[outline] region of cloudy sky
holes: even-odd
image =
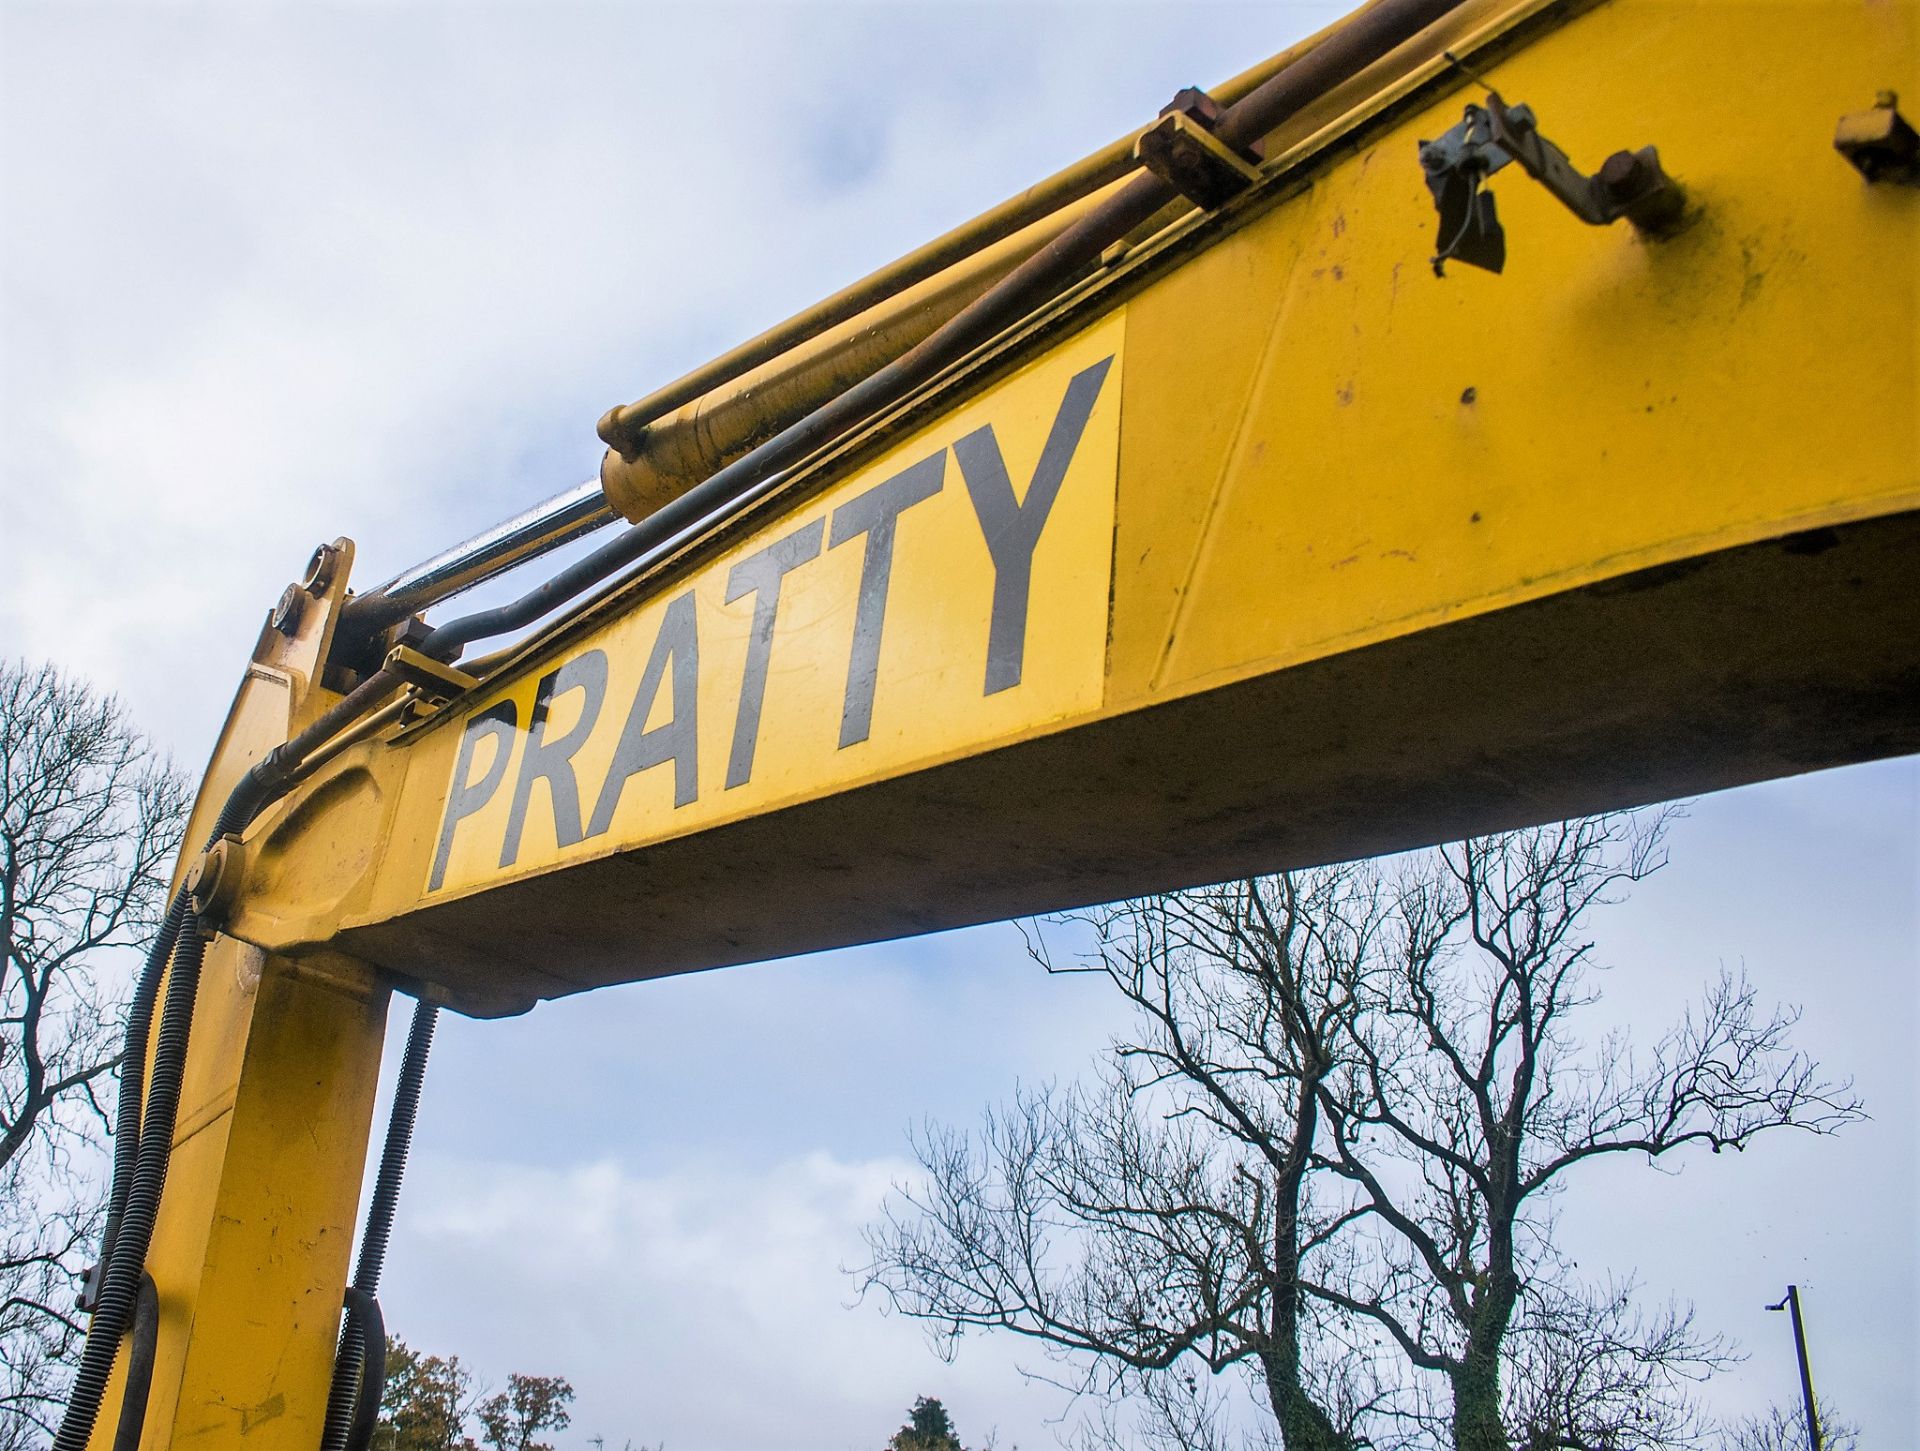
[[[0,651],[56,658],[122,694],[158,741],[191,765],[203,760],[264,610],[318,540],[350,534],[372,580],[594,470],[594,418],[1150,117],[1177,86],[1221,79],[1323,23],[1339,6],[665,6],[0,4]],[[460,1355],[497,1383],[510,1370],[564,1373],[580,1390],[569,1448],[596,1434],[700,1451],[877,1446],[917,1393],[943,1396],[969,1441],[1053,1445],[1061,1395],[1021,1377],[1019,1348],[973,1341],[946,1367],[911,1325],[850,1301],[861,1226],[904,1163],[906,1126],[926,1115],[966,1122],[1018,1080],[1074,1076],[1120,1020],[1091,982],[1043,978],[1003,927],[601,993],[502,1023],[449,1022],[438,1049],[385,1295],[390,1325],[415,1345]],[[1714,1392],[1731,1409],[1793,1394],[1787,1326],[1760,1308],[1792,1279],[1804,1287],[1822,1389],[1884,1446],[1916,1427],[1916,851],[1920,774],[1911,760],[1764,786],[1698,802],[1673,839],[1674,865],[1604,924],[1610,1015],[1660,1023],[1721,964],[1745,968],[1768,996],[1804,1003],[1803,1042],[1859,1085],[1875,1118],[1833,1141],[1779,1141],[1670,1174],[1610,1165],[1567,1201],[1565,1231],[1582,1264],[1636,1272],[1655,1297],[1679,1296],[1752,1353]]]

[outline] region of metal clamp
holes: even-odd
[[[1235,149],[1219,138],[1212,129],[1223,112],[1219,104],[1201,90],[1184,88],[1162,112],[1159,121],[1136,138],[1134,156],[1141,165],[1203,209],[1213,210],[1261,179],[1258,151]]]
[[[433,658],[408,645],[396,645],[385,658],[384,668],[406,682],[426,698],[435,702],[444,702],[473,689],[479,684],[478,678]]]
[[[190,868],[184,883],[196,915],[205,925],[220,921],[238,893],[241,875],[242,841],[238,835],[228,833],[216,838]]]

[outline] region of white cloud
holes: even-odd
[[[1142,9],[1130,31],[1093,12],[766,6],[0,7],[0,493],[0,628],[12,648],[57,656],[128,692],[143,716],[193,758],[210,737],[262,614],[317,541],[345,532],[359,539],[364,579],[376,579],[596,469],[595,418],[1118,134],[1198,71],[1226,74],[1293,37],[1313,16],[1245,23],[1257,11]]]
[[[508,1370],[568,1375],[579,1392],[569,1446],[601,1433],[611,1444],[664,1442],[676,1451],[774,1445],[827,1450],[879,1444],[920,1393],[943,1396],[971,1443],[998,1429],[1001,1446],[1049,1444],[1046,1416],[1059,1413],[1063,1398],[1050,1388],[1021,1388],[1006,1347],[974,1346],[951,1368],[934,1362],[916,1325],[851,1302],[852,1283],[839,1268],[861,1262],[860,1227],[909,1164],[895,1159],[848,1161],[817,1151],[757,1166],[717,1156],[656,1175],[636,1174],[613,1157],[557,1167],[510,1161],[426,1159],[414,1176],[396,1255],[390,1329],[421,1349],[456,1352],[498,1386]],[[989,1421],[986,1406],[1025,1415],[1021,1424]]]

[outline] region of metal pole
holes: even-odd
[[[476,585],[539,554],[597,530],[616,517],[595,478],[556,495],[402,573],[347,603],[344,624],[351,632],[372,633],[426,607]]]
[[[1819,1423],[1811,1375],[1803,1321],[1797,1285],[1789,1284],[1785,1298],[1781,1302],[1765,1307],[1771,1311],[1790,1310],[1795,1341],[1807,1434],[1810,1451],[1823,1451],[1823,1438]]]

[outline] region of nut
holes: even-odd
[[[237,835],[228,834],[220,837],[197,859],[189,870],[185,884],[196,915],[204,919],[221,916],[237,894],[240,874],[239,862],[241,843]]]
[[[285,636],[292,636],[297,630],[303,611],[306,595],[299,585],[289,585],[283,592],[270,617],[272,627]]]
[[[1598,179],[1609,194],[1623,200],[1630,198],[1645,186],[1646,182],[1643,159],[1635,152],[1619,151],[1608,157],[1599,170]]]

